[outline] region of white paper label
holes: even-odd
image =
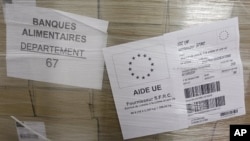
[[[18,137],[19,141],[46,141],[40,137],[36,134],[32,132],[28,129],[23,126],[17,122],[16,123],[16,127],[18,135]],[[22,122],[26,125],[30,127],[30,128],[38,133],[43,136],[46,137],[46,135],[45,124],[42,122],[36,122],[24,121],[26,122]]]
[[[240,57],[239,46],[239,35],[238,18],[227,20],[179,31],[165,35],[166,41],[169,37],[178,39],[176,45],[178,49],[183,80],[184,88],[184,92],[183,96],[185,96],[189,123],[191,125],[199,124],[237,116],[245,114],[244,92],[243,69]]]
[[[153,38],[116,46],[107,48],[104,49],[104,56],[115,102],[124,139],[128,139],[143,136],[175,130],[187,127],[186,118],[187,117],[184,102],[184,97],[179,93],[183,93],[183,91],[182,83],[181,74],[180,70],[173,69],[179,61],[176,55],[177,51],[172,40],[170,40],[168,45],[165,46],[163,36]]]
[[[51,9],[32,7],[26,7],[18,5],[6,5],[7,40],[7,75],[13,77],[55,83],[75,86],[88,88],[101,89],[102,85],[103,72],[104,68],[104,61],[102,53],[102,48],[106,47],[107,37],[107,30],[108,22],[96,19],[86,17]]]

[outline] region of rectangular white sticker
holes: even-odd
[[[23,125],[17,122],[16,123],[16,127],[19,141],[45,141],[44,139],[40,137],[36,134],[31,131],[23,126]],[[25,121],[22,123],[29,127],[36,132],[45,137],[46,137],[46,135],[45,124],[42,122],[37,122]]]
[[[183,93],[183,89],[182,85],[181,73],[177,68],[179,60],[177,56],[177,50],[174,45],[176,41],[169,40],[167,45],[165,47],[163,36],[143,40],[106,48],[104,50],[104,56],[107,67],[109,77],[121,127],[124,140],[127,139],[176,130],[187,127],[186,117],[187,117],[185,106],[185,98],[179,93]]]
[[[171,38],[175,38],[178,40],[176,43],[180,60],[184,89],[182,94],[185,98],[187,111],[188,115],[189,125],[194,125],[228,118],[246,114],[245,113],[244,91],[243,70],[242,63],[240,58],[239,45],[239,34],[238,19],[236,18],[199,26],[188,29],[167,34],[165,34],[165,39]]]
[[[107,30],[108,22],[101,20],[50,9],[34,7],[28,7],[17,5],[12,5],[6,4],[6,11],[7,35],[7,75],[12,77],[55,83],[68,85],[88,88],[101,89],[102,87],[102,82],[104,66],[104,61],[102,53],[102,48],[106,47],[107,37]]]

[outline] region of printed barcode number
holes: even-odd
[[[238,109],[233,109],[235,110],[232,110],[224,112],[221,113],[220,116],[227,116],[232,115],[238,113]]]
[[[20,134],[20,138],[23,139],[38,139],[39,138],[38,135],[34,134]]]
[[[225,96],[221,96],[219,97],[218,97],[206,100],[195,102],[191,104],[187,104],[187,110],[189,114],[191,113],[198,112],[209,109],[218,107],[226,105],[225,104]]]
[[[211,93],[220,91],[220,81],[216,81],[216,82],[206,84],[193,87],[184,89],[185,96],[186,98],[190,98],[202,95],[209,94]]]

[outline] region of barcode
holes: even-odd
[[[23,139],[38,139],[39,138],[38,135],[34,134],[20,134],[20,138]]]
[[[225,104],[225,96],[222,96],[218,97],[206,100],[195,102],[192,104],[187,104],[187,109],[188,113],[198,112],[209,109],[217,107],[224,106]]]
[[[205,84],[189,88],[184,89],[185,96],[186,98],[190,98],[198,96],[207,94],[220,91],[220,81],[216,81],[216,82]]]
[[[224,112],[221,113],[220,116],[226,116],[238,113],[238,109],[233,109],[235,110],[232,110]]]

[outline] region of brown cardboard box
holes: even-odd
[[[125,1],[119,0],[103,0],[101,1],[100,2],[100,12],[101,18],[105,20],[109,20],[110,22],[119,23],[127,23],[129,24],[133,23],[150,24],[161,24],[165,22],[165,19],[163,18],[165,14],[166,10],[165,8],[166,4],[164,0],[144,0],[143,2],[139,0],[129,0]]]
[[[54,1],[46,0],[37,0],[37,6],[39,7],[50,8],[72,13],[87,16],[97,18],[98,16],[98,1],[96,0],[91,1],[87,0],[69,0],[71,1],[65,0],[52,0]]]
[[[89,95],[88,91],[84,91],[68,90],[67,89],[61,90],[52,89],[46,88],[48,89],[34,89],[34,99],[35,111],[37,116],[48,117],[69,118],[77,118],[90,119],[91,117],[89,106]]]
[[[31,101],[29,93],[28,88],[9,87],[3,87],[1,88],[0,89],[0,115],[10,115],[29,116],[33,116],[33,113]]]

